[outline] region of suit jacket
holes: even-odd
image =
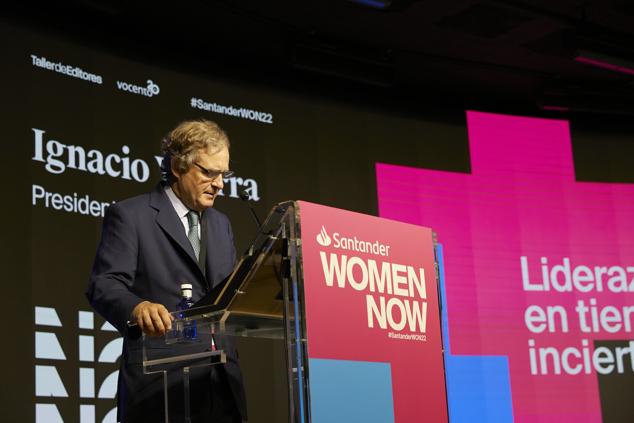
[[[143,421],[154,421],[148,417],[149,410],[162,410],[162,389],[158,375],[144,375],[142,368],[142,341],[127,336],[127,323],[135,306],[144,300],[163,304],[170,311],[175,311],[181,298],[180,284],[186,282],[193,284],[193,301],[197,300],[231,273],[235,264],[236,256],[231,227],[227,216],[213,209],[206,209],[201,219],[202,243],[200,264],[196,259],[194,252],[175,210],[160,183],[154,191],[119,202],[109,207],[104,218],[101,241],[98,248],[86,294],[93,308],[120,331],[124,339],[119,379],[118,404],[121,421],[135,420],[131,416],[144,416]],[[205,380],[209,385],[216,384],[215,389],[227,389],[227,383],[242,417],[246,421],[246,404],[243,385],[235,347],[229,338],[216,339],[217,345],[225,350],[227,358],[223,374]]]

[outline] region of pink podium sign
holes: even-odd
[[[422,421],[447,422],[447,409],[437,286],[431,229],[300,201],[302,256],[303,263],[308,359],[338,360],[345,362],[383,363],[388,366],[393,408],[393,421],[406,423]],[[310,384],[318,375],[310,374]]]

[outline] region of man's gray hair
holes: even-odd
[[[223,147],[229,149],[230,143],[228,136],[220,126],[214,122],[204,119],[184,121],[166,135],[162,142],[161,149],[163,156],[162,168],[163,178],[169,182],[173,180],[174,176],[171,170],[172,163],[179,173],[186,173],[192,166],[197,157],[199,150],[204,149],[210,154],[220,151]]]

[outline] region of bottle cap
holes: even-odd
[[[184,283],[180,285],[180,289],[183,290],[192,290],[192,284],[188,283]]]

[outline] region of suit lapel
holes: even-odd
[[[163,185],[159,184],[156,190],[151,193],[150,201],[150,205],[158,211],[156,218],[156,222],[162,229],[189,257],[192,263],[199,271],[203,277],[197,262],[193,248],[186,235],[181,222],[175,210],[163,189]]]
[[[205,277],[205,281],[208,288],[209,288],[209,283],[206,277],[207,273],[206,265],[207,259],[207,241],[208,237],[207,230],[207,221],[205,218],[205,214],[203,211],[201,222],[201,232],[200,248],[198,264],[202,272]]]
[[[213,249],[214,241],[218,239],[218,223],[216,218],[215,220],[213,210],[205,210],[204,217],[205,224],[203,227],[205,230],[205,236],[206,268],[207,279],[210,283],[212,288],[218,281],[215,281],[213,276],[214,274],[213,270],[218,267],[217,261],[217,255],[213,253]]]

